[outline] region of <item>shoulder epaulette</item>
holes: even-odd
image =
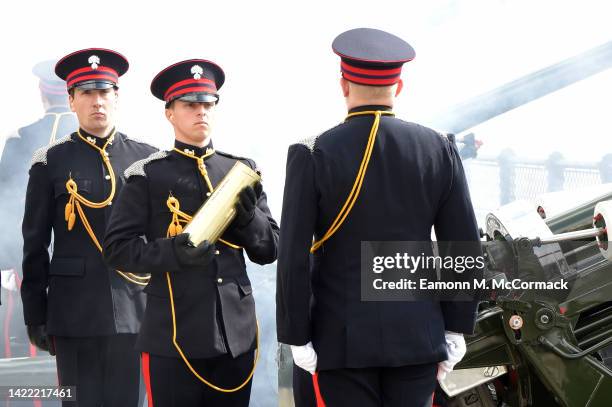
[[[296,144],[301,144],[308,148],[311,152],[313,152],[317,139],[324,133],[321,133],[317,135],[316,136],[303,139],[298,141]]]
[[[450,133],[442,131],[434,130],[440,137],[453,143],[455,142],[455,135],[452,133]]]
[[[141,176],[146,177],[145,166],[150,162],[162,159],[168,156],[170,154],[166,151],[162,150],[152,154],[148,157],[135,162],[123,172],[126,180],[133,176]]]
[[[56,141],[38,149],[34,154],[32,158],[31,165],[32,166],[38,163],[42,163],[43,165],[47,165],[47,154],[49,150],[59,145],[72,141],[70,135],[68,135],[56,140]]]

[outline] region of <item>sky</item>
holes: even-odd
[[[212,139],[217,149],[256,159],[268,186],[273,213],[279,218],[286,149],[292,142],[315,135],[340,122],[346,113],[339,87],[339,58],[331,52],[331,43],[337,34],[355,27],[381,28],[405,39],[416,49],[416,59],[403,67],[404,90],[394,109],[400,118],[429,125],[426,119],[450,106],[612,39],[612,3],[604,1],[449,0],[368,2],[364,1],[318,1],[188,2],[123,2],[111,0],[102,4],[77,1],[36,2],[13,2],[5,6],[0,20],[0,34],[3,59],[0,69],[4,82],[4,98],[0,99],[0,138],[42,116],[36,79],[30,69],[39,60],[57,58],[81,48],[100,47],[116,49],[130,60],[130,70],[121,78],[119,129],[136,138],[147,140],[163,149],[171,146],[173,133],[163,114],[163,104],[149,93],[150,80],[163,68],[182,59],[203,58],[217,62],[227,73]],[[612,148],[607,112],[612,103],[612,69],[470,129],[483,141],[482,155],[494,155],[505,148],[512,148],[520,155],[541,159],[558,150],[569,159],[595,161]]]

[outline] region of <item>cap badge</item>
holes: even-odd
[[[100,58],[99,57],[95,55],[91,55],[88,59],[88,63],[91,64],[91,68],[95,70],[98,68],[100,62]]]
[[[193,78],[196,80],[202,79],[201,78],[204,71],[202,67],[198,65],[194,65],[191,69],[191,73],[193,74]]]

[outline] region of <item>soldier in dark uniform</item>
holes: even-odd
[[[258,333],[252,287],[246,272],[244,254],[257,264],[269,264],[276,260],[279,228],[271,215],[261,184],[243,190],[236,205],[237,216],[215,246],[205,242],[195,247],[188,243],[187,235],[181,232],[183,226],[204,202],[238,160],[255,169],[255,162],[214,150],[210,136],[219,91],[224,81],[224,74],[220,67],[210,61],[195,59],[177,63],[160,72],[151,83],[152,94],[166,103],[165,116],[174,128],[175,138],[174,149],[157,153],[133,165],[125,172],[126,184],[111,218],[105,238],[105,259],[114,267],[151,273],[151,280],[146,289],[148,304],[136,347],[142,352],[143,369],[150,406],[248,406]]]
[[[31,342],[40,348],[56,354],[59,384],[77,387],[77,403],[64,401],[64,405],[92,406],[136,406],[139,398],[139,355],[133,348],[145,306],[145,296],[142,290],[148,277],[110,269],[104,263],[101,253],[102,238],[113,207],[113,203],[123,184],[120,174],[132,163],[157,151],[153,146],[130,139],[115,129],[115,114],[118,95],[118,78],[128,70],[128,61],[115,51],[95,48],[75,52],[61,59],[55,67],[56,74],[67,82],[70,106],[79,120],[78,130],[37,151],[32,158],[22,227],[24,236],[22,293],[25,321]],[[51,261],[48,252],[52,231],[54,237]]]
[[[466,351],[462,333],[471,333],[475,325],[476,302],[413,301],[409,302],[361,302],[360,241],[430,241],[432,226],[439,241],[479,241],[477,227],[459,154],[453,140],[425,127],[395,118],[391,108],[402,87],[400,76],[402,65],[415,57],[412,47],[401,39],[383,31],[363,28],[345,32],[334,40],[333,49],[341,58],[341,86],[349,112],[344,122],[318,136],[289,146],[279,249],[277,285],[277,325],[279,342],[291,345],[295,363],[294,382],[296,406],[315,404],[329,406],[430,406],[437,379],[452,368]]]
[[[31,157],[36,150],[54,141],[57,135],[63,136],[75,130],[78,126],[75,116],[69,109],[65,82],[55,75],[54,68],[56,61],[44,61],[35,65],[32,71],[39,79],[39,86],[42,104],[45,111],[44,116],[35,122],[18,129],[15,136],[8,139],[4,147],[0,161],[0,213],[2,213],[2,232],[0,236],[0,266],[6,304],[0,311],[1,330],[0,345],[0,356],[11,357],[34,356],[37,348],[30,346],[21,314],[21,300],[18,291],[22,280],[21,265],[22,242],[20,238],[25,196]]]

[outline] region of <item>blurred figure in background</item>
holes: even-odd
[[[19,291],[22,277],[21,268],[22,246],[20,237],[26,189],[31,158],[36,150],[77,129],[78,125],[74,113],[70,112],[65,82],[55,75],[54,68],[56,61],[47,59],[33,66],[33,72],[39,79],[39,86],[42,105],[45,112],[44,116],[36,121],[17,130],[16,134],[6,141],[0,161],[0,211],[2,215],[0,239],[0,260],[2,295],[5,303],[0,309],[0,357],[10,358],[36,355],[36,348],[29,343],[23,322],[21,302]]]

